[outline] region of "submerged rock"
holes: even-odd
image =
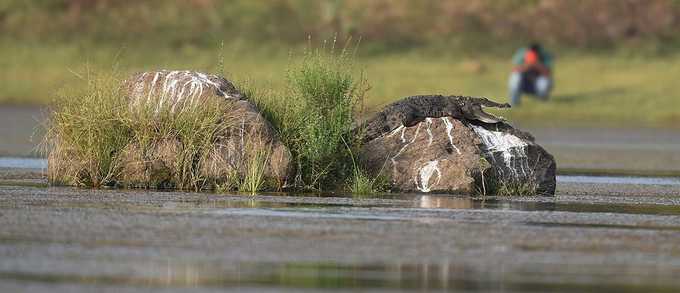
[[[389,177],[395,190],[404,191],[466,193],[478,193],[493,194],[503,188],[508,192],[555,194],[555,159],[535,142],[529,134],[513,128],[502,119],[481,111],[482,106],[508,107],[485,99],[465,97],[417,96],[405,99],[388,106],[364,124],[363,146],[360,155],[363,162],[373,174],[381,173]]]

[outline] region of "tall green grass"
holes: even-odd
[[[227,105],[209,100],[199,106],[186,107],[172,112],[168,105],[160,108],[154,98],[139,105],[129,105],[121,78],[97,76],[85,78],[87,85],[81,92],[60,94],[51,118],[46,143],[52,151],[50,165],[53,169],[51,182],[88,186],[117,185],[143,187],[166,187],[195,190],[213,187],[223,190],[237,190],[254,193],[270,187],[264,175],[270,151],[262,146],[247,145],[247,162],[239,174],[228,174],[227,179],[217,181],[202,172],[203,164],[215,156],[213,152],[220,135],[234,124]],[[333,43],[330,48],[307,49],[300,59],[291,62],[285,74],[286,86],[281,90],[247,86],[246,94],[257,103],[263,114],[273,125],[284,144],[290,149],[294,159],[295,176],[289,184],[296,190],[338,190],[348,187],[348,182],[353,182],[351,191],[364,184],[359,179],[368,178],[351,157],[351,150],[359,148],[351,130],[358,111],[363,108],[363,98],[369,88],[364,74],[355,67],[353,54],[347,49],[336,50]],[[70,164],[66,158],[78,158],[82,163]],[[361,192],[372,192],[375,188],[369,187]]]
[[[248,163],[245,176],[243,178],[240,182],[238,188],[239,191],[249,193],[250,195],[254,195],[258,192],[263,190],[266,186],[266,181],[264,176],[266,165],[268,161],[269,153],[266,149],[259,148],[252,151],[254,152]]]
[[[50,151],[50,161],[55,163],[48,165],[52,169],[50,181],[58,183],[99,187],[110,183],[118,174],[120,166],[117,156],[121,150],[128,144],[131,136],[131,129],[125,125],[127,109],[119,84],[120,79],[112,75],[87,75],[85,90],[63,90],[54,104],[55,109],[51,116],[44,146]]]
[[[167,102],[164,107],[157,108],[158,103],[152,97],[151,101],[134,108],[130,107],[123,118],[126,127],[130,129],[130,142],[138,147],[144,160],[155,160],[162,159],[166,165],[165,169],[170,173],[171,180],[167,182],[158,182],[157,188],[159,184],[180,189],[192,189],[197,190],[205,188],[210,183],[200,171],[207,155],[215,146],[218,136],[234,125],[234,121],[224,105],[218,101],[209,99],[199,104],[190,104],[178,111],[171,111],[171,105]]]
[[[343,141],[352,162],[352,176],[346,180],[348,180],[347,188],[349,192],[356,196],[371,195],[386,191],[390,189],[390,185],[387,177],[383,175],[382,168],[377,173],[379,174],[369,174],[354,155],[354,152],[344,139]]]
[[[188,106],[172,113],[169,106],[157,108],[154,101],[133,107],[128,103],[126,90],[117,74],[99,73],[85,76],[86,88],[75,91],[64,91],[55,99],[54,108],[50,118],[44,144],[49,155],[50,183],[98,187],[105,185],[119,185],[143,187],[167,187],[196,190],[205,188],[212,184],[201,171],[201,164],[215,146],[218,136],[233,125],[229,113],[221,101],[209,100],[198,106]]]
[[[355,68],[354,57],[346,48],[335,52],[335,41],[330,48],[310,49],[305,52],[300,61],[291,63],[286,75],[286,88],[280,92],[268,92],[254,97],[261,109],[278,130],[283,141],[290,149],[296,161],[296,174],[294,185],[301,189],[325,190],[340,188],[352,174],[352,165],[342,140],[354,141],[351,131],[357,110],[363,101],[368,85],[363,74]]]

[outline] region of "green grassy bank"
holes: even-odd
[[[365,71],[372,87],[367,97],[367,105],[374,108],[407,95],[438,92],[504,98],[510,56],[516,48],[533,40],[539,40],[557,56],[555,93],[550,103],[526,103],[524,109],[514,109],[505,115],[516,121],[567,124],[673,127],[680,121],[679,86],[674,81],[680,62],[677,52],[680,45],[680,2],[667,0],[631,1],[580,1],[577,6],[570,0],[542,1],[505,0],[454,1],[326,0],[219,1],[215,0],[46,0],[42,1],[0,0],[0,104],[47,104],[57,90],[75,81],[85,65],[107,71],[117,59],[123,72],[164,68],[187,68],[218,73],[219,42],[224,41],[225,71],[231,80],[250,80],[261,87],[282,89],[291,51],[300,55],[309,35],[316,40],[362,36],[356,67]]]
[[[182,69],[186,68],[220,73],[219,55],[224,57],[224,72],[227,77],[238,82],[248,81],[252,86],[280,89],[284,86],[285,71],[293,55],[301,55],[303,50],[286,47],[259,47],[238,42],[229,44],[220,52],[219,46],[209,49],[188,46],[179,49],[124,46],[119,47],[88,45],[14,43],[7,42],[0,49],[0,55],[12,57],[0,59],[0,83],[0,104],[41,105],[49,103],[58,89],[78,83],[88,69],[109,69],[116,65],[123,73],[161,68]],[[672,55],[653,57],[632,54],[572,53],[557,54],[555,87],[551,101],[544,103],[527,99],[522,108],[509,110],[501,114],[513,120],[525,123],[569,124],[619,126],[676,127],[680,121],[680,84],[674,81],[680,74],[680,59]],[[510,65],[509,58],[486,54],[468,54],[442,53],[430,54],[424,49],[391,54],[363,55],[360,47],[356,61],[358,70],[363,70],[371,84],[365,102],[370,110],[405,96],[418,94],[437,93],[484,96],[503,101],[506,97],[506,80]]]

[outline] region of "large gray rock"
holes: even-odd
[[[418,96],[408,98],[387,107],[365,123],[368,127],[360,155],[363,162],[374,175],[380,173],[390,178],[394,189],[401,191],[493,194],[503,188],[507,191],[551,195],[555,192],[555,159],[535,142],[532,136],[514,128],[502,120],[481,111],[483,105],[500,105],[487,100],[466,97]],[[394,119],[406,122],[393,128]],[[460,105],[460,109],[449,109]]]
[[[289,150],[278,138],[271,125],[260,113],[252,102],[244,100],[232,102],[230,112],[235,125],[227,129],[218,136],[215,147],[203,161],[201,173],[208,178],[223,178],[234,172],[243,177],[248,170],[248,165],[260,151],[266,158],[264,174],[266,178],[275,181],[278,187],[283,187],[292,173],[292,155]]]
[[[409,127],[401,126],[364,144],[360,156],[362,160],[372,174],[382,172],[390,178],[394,189],[400,191],[441,192],[454,192],[471,193],[475,191],[475,180],[474,175],[484,171],[485,166],[480,162],[482,152],[479,147],[481,142],[475,132],[456,119],[448,117],[427,118],[421,122]]]
[[[243,95],[228,81],[222,77],[191,71],[163,71],[137,73],[125,82],[132,113],[143,110],[158,113],[165,111],[174,115],[194,107],[199,107],[209,101],[218,101],[225,114],[224,120],[229,120],[229,126],[214,135],[215,139],[212,149],[208,150],[195,164],[199,169],[199,174],[209,182],[224,182],[233,180],[234,175],[243,178],[248,170],[248,166],[258,153],[266,157],[264,175],[266,179],[283,187],[291,172],[291,154],[287,147],[281,143],[271,125],[261,114],[253,103],[242,99]],[[174,175],[172,171],[177,164],[183,147],[182,142],[169,138],[147,144],[147,149],[133,142],[123,152],[123,182],[130,185],[159,185],[163,182],[172,182]]]
[[[169,109],[173,112],[180,111],[184,108],[199,105],[209,99],[232,100],[239,100],[244,97],[235,87],[232,83],[220,76],[193,71],[179,71],[161,70],[138,73],[130,77],[125,83],[129,97],[129,105],[134,109],[150,106],[159,111],[164,108]]]

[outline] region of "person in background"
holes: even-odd
[[[509,88],[510,102],[512,106],[519,106],[522,93],[532,94],[541,100],[546,101],[553,86],[552,73],[552,57],[539,43],[532,43],[529,47],[519,49],[513,57],[513,61],[514,67],[509,80]]]

